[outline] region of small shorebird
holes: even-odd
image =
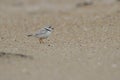
[[[54,28],[50,27],[52,26],[49,26],[45,27],[39,30],[35,33],[33,34],[27,35],[28,37],[32,36],[38,38],[40,43],[44,43],[43,39],[47,39],[50,35],[52,32]]]

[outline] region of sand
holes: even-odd
[[[120,80],[120,23],[120,1],[118,0],[61,0],[0,0],[0,80]],[[55,28],[52,34],[48,39],[46,39],[44,44],[39,43],[38,39],[31,37],[27,37],[26,35],[33,33],[37,30],[47,25],[51,25]]]

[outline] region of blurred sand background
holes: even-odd
[[[120,0],[0,0],[0,80],[120,80]],[[47,25],[52,25],[55,29],[51,36],[46,40],[44,44],[39,44],[38,39],[34,38],[28,38],[26,35],[34,32],[40,28],[42,28]]]

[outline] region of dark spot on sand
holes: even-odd
[[[0,52],[0,57],[6,55],[6,53],[4,52]]]
[[[4,39],[4,37],[1,37],[1,39]]]
[[[15,39],[14,41],[16,42],[18,40]]]
[[[47,46],[52,46],[50,44]]]
[[[81,2],[76,4],[77,9],[79,7],[92,5],[94,3],[91,1],[84,1],[86,2]]]

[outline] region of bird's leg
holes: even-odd
[[[40,45],[42,43],[42,39],[40,37],[39,39]]]
[[[41,38],[39,38],[40,45],[42,43],[44,43],[43,39]]]
[[[44,43],[43,39],[42,38],[41,42]]]

